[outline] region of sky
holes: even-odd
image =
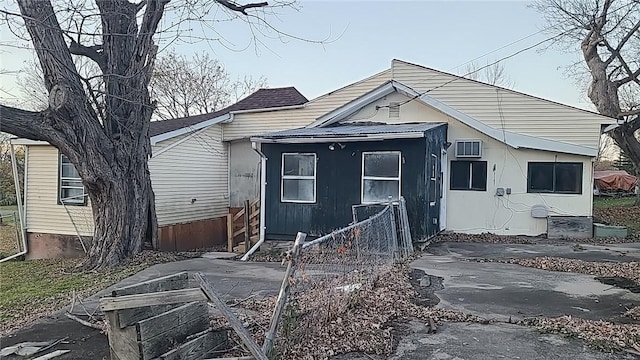
[[[159,41],[161,48],[173,48],[178,52],[188,55],[205,50],[220,61],[233,76],[265,77],[269,87],[294,86],[310,99],[331,91],[389,68],[394,58],[457,74],[464,74],[464,64],[474,59],[481,66],[512,55],[551,36],[541,31],[545,26],[543,18],[525,1],[359,1],[300,0],[296,9],[286,8],[277,10],[277,16],[267,15],[270,26],[294,37],[278,36],[272,31],[254,37],[246,23],[240,20],[219,22],[210,27],[192,24],[177,41],[168,43],[169,34],[161,34]],[[566,74],[567,67],[581,60],[577,45],[563,50],[539,46],[502,61],[505,71],[513,83],[512,88],[536,96],[587,109],[592,109],[583,87],[577,84],[576,79]],[[0,100],[10,100],[20,95],[15,86],[16,72],[22,68],[24,62],[34,56],[28,51],[5,46],[0,54],[0,67],[11,72],[0,76]],[[0,43],[18,43],[2,28]],[[193,42],[194,37],[216,38],[221,40]],[[168,14],[162,25],[168,27],[175,18]],[[261,44],[255,45],[256,37]]]

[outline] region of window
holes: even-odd
[[[58,200],[60,204],[86,205],[86,195],[82,181],[75,167],[65,155],[60,154],[59,161],[59,193]]]
[[[361,195],[362,203],[370,203],[394,201],[399,200],[400,196],[401,162],[401,152],[364,152],[363,157]]]
[[[528,165],[528,177],[527,192],[532,193],[553,193],[578,194],[582,194],[582,175],[583,163],[574,163],[562,162],[558,163],[546,162],[530,162]]]
[[[316,203],[316,154],[312,153],[283,153],[282,158],[281,197],[281,202]]]
[[[486,191],[487,173],[487,162],[483,161],[451,161],[450,190],[463,190]]]

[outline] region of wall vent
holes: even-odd
[[[463,158],[478,158],[482,157],[482,140],[456,140],[455,145],[455,156]]]
[[[400,116],[400,106],[399,102],[390,102],[389,105],[389,118],[399,118]]]

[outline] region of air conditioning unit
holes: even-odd
[[[456,140],[455,145],[455,156],[461,158],[482,158],[482,140]]]

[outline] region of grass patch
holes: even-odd
[[[126,265],[94,272],[86,272],[80,271],[74,268],[83,259],[55,259],[20,261],[11,261],[0,264],[0,334],[6,334],[31,322],[61,309],[70,304],[74,293],[80,297],[86,297],[142,270],[154,264],[187,259],[199,256],[200,252],[176,253],[145,251],[135,257]]]
[[[0,225],[0,259],[10,255],[14,254],[18,252],[18,246],[16,238],[17,236],[15,224],[14,224],[12,219],[10,224],[3,218],[3,225]]]
[[[83,296],[87,296],[135,273],[145,267],[141,264],[116,268],[98,272],[88,272],[72,271],[73,267],[79,263],[80,259],[60,259],[52,260],[11,261],[0,264],[0,333],[4,333],[18,323],[27,323],[36,318],[50,313],[62,308],[71,302],[73,293]]]
[[[610,208],[615,207],[632,207],[634,204],[635,198],[634,196],[624,197],[614,197],[598,196],[594,196],[593,205],[594,209]]]
[[[17,205],[2,205],[4,206],[0,206],[0,210],[13,211],[17,211]]]

